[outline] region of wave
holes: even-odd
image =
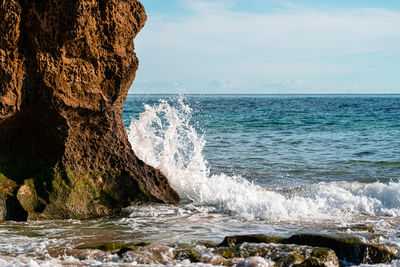
[[[210,166],[204,157],[203,150],[206,143],[204,135],[198,133],[193,125],[192,117],[193,111],[185,102],[185,98],[181,97],[169,101],[161,100],[153,106],[145,105],[145,111],[141,113],[138,119],[133,119],[128,130],[129,139],[137,156],[146,163],[161,170],[167,177],[171,185],[183,199],[188,199],[196,205],[213,207],[236,218],[244,220],[265,220],[273,222],[290,221],[338,220],[360,215],[387,216],[400,217],[400,182],[381,183],[377,182],[368,184],[343,182],[319,183],[313,185],[287,190],[273,190],[259,186],[239,176],[229,176],[223,173],[216,175],[211,175]]]

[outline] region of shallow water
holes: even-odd
[[[120,261],[117,255],[80,260],[69,252],[78,245],[115,241],[131,242],[148,241],[156,244],[174,246],[185,244],[195,245],[199,241],[221,242],[225,235],[252,233],[260,233],[285,237],[298,232],[325,232],[341,235],[349,234],[371,238],[371,233],[355,230],[350,226],[363,224],[374,227],[376,237],[383,243],[400,244],[400,96],[163,96],[138,96],[129,96],[124,108],[123,118],[136,155],[147,163],[161,169],[182,199],[178,205],[142,205],[128,208],[119,217],[84,221],[43,222],[31,223],[4,223],[0,225],[0,266],[28,264],[32,266],[77,265],[120,265],[133,263]]]

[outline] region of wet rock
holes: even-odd
[[[0,222],[9,220],[18,221],[25,221],[28,215],[26,211],[22,208],[18,200],[15,196],[15,192],[17,188],[17,184],[14,181],[10,180],[0,173]]]
[[[174,259],[181,261],[184,260],[188,260],[193,263],[200,262],[202,257],[200,253],[194,248],[178,248],[173,251],[174,257]]]
[[[223,247],[239,245],[245,242],[250,243],[278,243],[283,240],[283,238],[277,237],[272,237],[264,235],[258,234],[252,234],[248,235],[242,235],[228,236],[224,238],[223,242],[218,245],[219,247]]]
[[[134,262],[137,264],[174,264],[177,262],[174,258],[173,249],[169,247],[165,246],[155,245],[151,245],[149,246],[141,247],[135,250],[129,251],[124,254],[122,258],[122,262],[127,262],[129,263]]]
[[[43,199],[38,196],[33,183],[33,180],[26,180],[24,185],[20,187],[17,193],[17,198],[21,205],[23,209],[29,213],[37,215],[43,212],[46,206],[46,203]]]
[[[0,0],[0,82],[0,173],[20,187],[21,205],[33,215],[28,218],[37,219],[89,218],[115,214],[123,208],[139,201],[154,201],[175,204],[180,199],[162,173],[139,160],[132,150],[122,120],[122,107],[139,64],[134,51],[133,39],[145,24],[146,16],[143,6],[136,0],[107,0],[97,1],[75,0],[47,1]],[[27,179],[33,179],[36,193],[24,186]]]
[[[270,266],[271,264],[271,262],[270,262],[265,259],[261,257],[249,257],[251,258],[239,260],[236,264],[236,267],[263,267]]]
[[[333,250],[326,248],[315,248],[311,253],[310,257],[301,262],[297,264],[293,262],[292,266],[303,267],[328,267],[339,266],[339,262],[338,258]]]
[[[78,249],[84,249],[82,250],[88,249],[95,250],[99,250],[107,252],[118,252],[118,254],[123,254],[125,250],[125,252],[136,249],[139,247],[142,247],[150,245],[150,243],[144,242],[133,243],[115,242],[108,242],[99,244],[81,245],[75,248]]]
[[[366,231],[371,233],[375,233],[375,231],[373,227],[371,226],[366,225],[362,224],[357,224],[359,225],[354,225],[349,228],[354,231],[355,231],[359,230],[357,231]]]
[[[229,266],[228,260],[218,255],[211,254],[207,254],[202,256],[202,262],[207,264],[211,264],[217,266]]]
[[[122,247],[122,248],[118,250],[117,254],[121,259],[124,255],[124,254],[128,252],[133,250],[133,248],[127,247]]]
[[[240,246],[235,246],[231,247],[223,247],[215,249],[213,252],[218,255],[224,258],[229,259],[240,257],[243,255],[241,249],[240,251]]]
[[[213,248],[218,247],[218,243],[217,243],[210,241],[201,241],[197,242],[197,244],[203,246],[207,248]]]
[[[311,234],[298,234],[284,239],[261,235],[250,235],[228,236],[224,240],[214,252],[216,254],[228,259],[237,258],[244,258],[254,256],[268,257],[284,266],[296,264],[303,264],[304,266],[313,265],[323,266],[327,262],[331,262],[334,266],[338,266],[337,259],[341,261],[356,264],[371,264],[386,263],[398,258],[396,254],[383,244],[373,243],[367,243],[358,238],[352,237],[336,237],[327,235]],[[248,250],[248,244],[244,247],[239,244],[246,244],[246,242],[256,244],[267,243],[274,243],[286,245],[301,245],[314,247],[314,251],[310,254],[301,252],[297,249],[287,247],[277,246],[268,247],[260,246]],[[286,257],[275,257],[280,253],[284,253]]]
[[[14,195],[15,191],[16,190],[18,186],[16,182],[11,180],[7,178],[1,173],[0,174],[0,192],[7,194],[11,196]]]
[[[337,257],[333,250],[326,248],[314,248],[309,246],[287,245],[269,243],[271,244],[259,243],[243,243],[243,244],[231,247],[221,247],[214,250],[213,252],[218,255],[227,259],[248,259],[252,257],[261,257],[270,261],[273,261],[275,266],[282,267],[298,265],[306,266],[310,266],[311,262],[320,266],[339,266],[338,258]]]
[[[7,214],[7,201],[9,197],[9,195],[3,192],[0,192],[0,222],[4,222],[2,221],[6,220]]]
[[[375,229],[371,226],[370,226],[363,224],[354,224],[356,225],[351,225],[344,227],[338,227],[337,229],[342,231],[349,232],[367,232],[373,234],[375,233]],[[373,238],[373,235],[371,235],[371,238]]]
[[[101,258],[105,256],[105,252],[99,250],[85,249],[57,249],[47,248],[49,255],[53,258],[72,257],[73,257],[81,261],[88,260],[95,260]]]
[[[366,245],[365,250],[363,254],[362,262],[365,263],[370,264],[387,263],[399,258],[395,253],[388,249],[385,245],[381,244],[370,244]]]
[[[385,246],[381,244],[368,244],[356,238],[340,238],[329,236],[313,234],[297,234],[299,235],[294,235],[282,241],[285,244],[291,244],[306,245],[316,247],[324,247],[332,249],[340,260],[356,264],[367,263],[371,264],[386,263],[391,261],[397,258],[397,256]]]

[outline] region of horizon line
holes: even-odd
[[[279,94],[269,93],[128,93],[128,95],[399,95],[400,97],[400,93],[348,93],[350,94],[344,93],[318,93],[314,94],[306,93],[283,93]]]

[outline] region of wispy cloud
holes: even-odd
[[[181,3],[183,7],[187,9],[203,15],[218,14],[222,14],[234,6],[232,2],[224,2],[206,1],[186,0],[180,0],[179,2]]]
[[[334,79],[339,75],[347,75],[346,79],[354,80],[365,71],[365,55],[381,55],[400,57],[400,13],[382,8],[329,9],[323,10],[289,4],[279,11],[260,13],[254,13],[233,11],[234,1],[215,2],[213,1],[181,0],[182,7],[192,14],[183,15],[173,21],[149,19],[148,24],[136,41],[137,51],[142,61],[142,73],[149,81],[156,72],[160,80],[171,79],[204,87],[212,81],[220,80],[224,77],[230,80],[251,80],[257,82],[270,82],[274,80],[317,80],[321,77],[327,81],[329,75]],[[364,55],[364,60],[358,60],[357,55]],[[367,63],[374,64],[373,58]],[[354,79],[348,77],[353,75]]]

